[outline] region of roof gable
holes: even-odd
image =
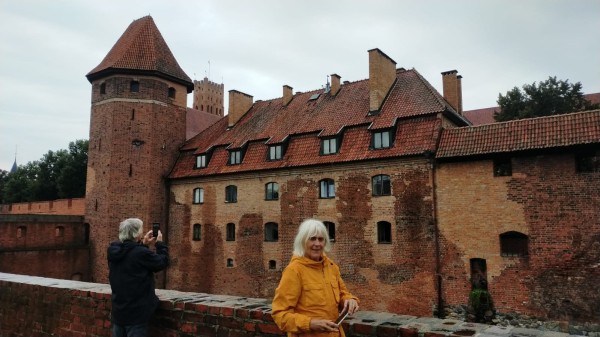
[[[193,89],[193,84],[191,80],[180,67],[150,15],[133,21],[112,48],[99,65],[90,71],[86,76],[90,82],[97,79],[116,73],[126,73],[147,74],[162,77],[166,79],[180,83],[186,86],[190,93]]]

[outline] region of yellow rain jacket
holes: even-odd
[[[340,275],[339,267],[331,260],[325,256],[318,262],[305,257],[294,256],[284,271],[272,303],[272,316],[275,322],[281,330],[287,332],[287,336],[345,336],[341,324],[338,332],[310,332],[310,319],[327,319],[335,321],[340,311],[343,307],[344,301],[350,299],[359,300],[348,291]]]

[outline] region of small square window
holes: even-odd
[[[585,173],[600,172],[600,156],[596,156],[593,152],[589,151],[591,152],[582,153],[575,155],[576,168],[577,173]]]
[[[282,145],[274,145],[269,147],[269,160],[278,160],[282,159]]]
[[[382,196],[391,195],[391,188],[390,177],[387,175],[377,175],[372,178],[372,195],[375,196]]]
[[[512,176],[512,166],[511,159],[509,158],[497,158],[499,159],[494,159],[493,163],[494,167],[494,175],[495,177],[504,176]]]
[[[337,138],[326,138],[328,139],[323,139],[321,142],[321,154],[325,155],[334,154],[338,153],[338,143]]]
[[[207,165],[207,155],[203,154],[202,155],[198,155],[196,158],[196,168],[205,168]]]
[[[140,86],[140,85],[139,81],[131,81],[130,84],[130,92],[139,92]]]
[[[230,151],[229,161],[229,165],[237,165],[241,163],[241,151],[239,150],[235,150],[237,151]]]
[[[385,131],[375,132],[372,135],[372,148],[375,149],[389,148],[392,144],[392,140],[391,137],[392,133],[389,129]]]

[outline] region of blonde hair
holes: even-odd
[[[331,248],[331,245],[329,237],[328,232],[325,226],[321,221],[314,219],[307,219],[300,224],[297,234],[294,241],[294,246],[293,255],[301,257],[305,255],[305,248],[309,238],[315,236],[320,235],[324,237],[325,241],[324,251],[329,252]]]
[[[126,240],[133,240],[137,239],[140,235],[142,231],[143,221],[137,218],[130,218],[121,222],[119,226],[119,240],[122,242]]]

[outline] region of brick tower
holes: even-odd
[[[207,113],[219,116],[224,116],[224,85],[213,82],[206,77],[200,81],[194,80],[193,108],[197,110],[207,112]]]
[[[92,97],[86,195],[86,222],[90,225],[91,269],[92,280],[96,282],[108,282],[106,251],[108,244],[118,238],[118,224],[126,217],[139,217],[145,222],[145,231],[150,229],[153,221],[161,224],[163,234],[167,234],[168,212],[168,189],[164,179],[174,164],[179,148],[185,140],[187,94],[193,91],[193,83],[178,64],[151,17],[147,16],[132,22],[101,63],[86,75],[92,86]]]

